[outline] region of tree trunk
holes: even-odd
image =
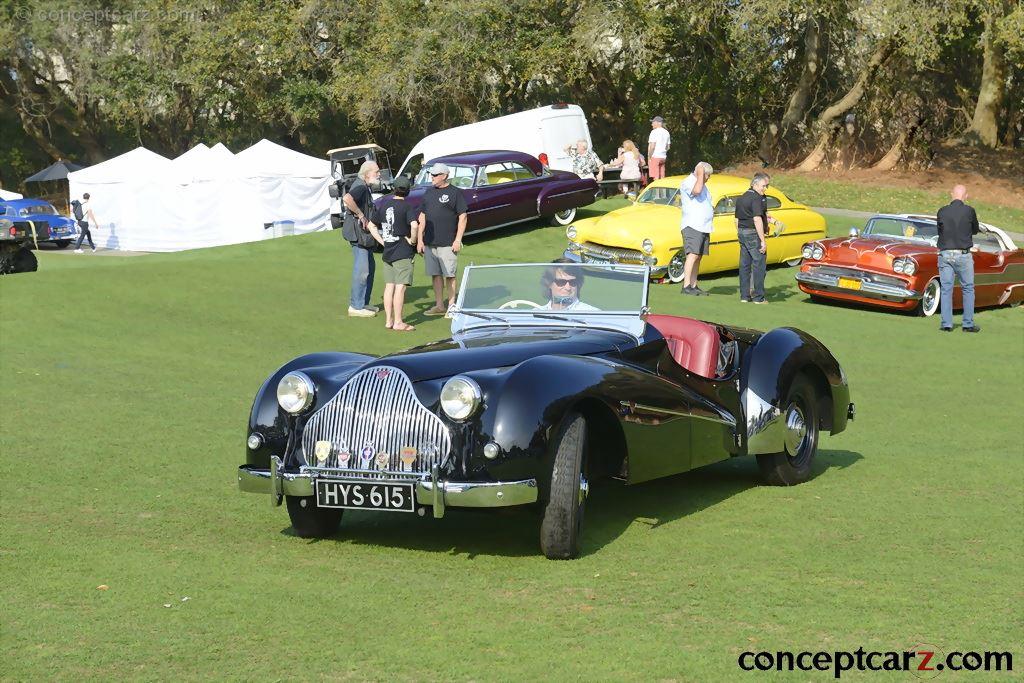
[[[816,121],[814,128],[818,133],[818,142],[814,150],[798,165],[798,169],[804,171],[815,171],[824,160],[827,154],[827,150],[836,132],[836,121],[850,110],[860,101],[877,72],[892,54],[894,45],[893,40],[888,38],[881,41],[868,61],[864,66],[856,82],[839,101],[835,102],[823,111]]]
[[[824,44],[820,22],[817,17],[809,16],[806,23],[804,35],[804,62],[802,72],[796,84],[780,123],[771,123],[762,138],[759,150],[759,156],[764,163],[769,164],[777,160],[777,144],[804,118],[812,91],[819,77],[824,53]]]
[[[984,57],[982,76],[976,107],[968,135],[974,137],[983,144],[989,147],[996,147],[999,143],[999,123],[998,118],[1005,94],[1005,80],[1006,66],[1003,46],[997,42],[995,35],[997,20],[1008,12],[1008,3],[994,3],[985,17],[985,28],[981,39]]]

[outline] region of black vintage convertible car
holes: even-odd
[[[541,510],[540,547],[548,558],[571,558],[579,553],[583,515],[590,483],[601,477],[620,477],[630,484],[675,474],[732,457],[755,455],[769,484],[790,485],[809,479],[821,432],[841,433],[854,413],[846,378],[834,356],[812,336],[790,327],[761,332],[647,312],[648,267],[559,263],[467,267],[452,322],[452,338],[384,357],[338,352],[316,353],[295,359],[272,374],[258,391],[251,413],[245,465],[237,471],[241,491],[270,494],[277,505],[285,501],[296,535],[318,538],[336,533],[345,508],[444,515],[447,508],[535,505]]]

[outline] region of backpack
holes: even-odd
[[[81,202],[78,199],[71,201],[73,212],[75,219],[80,221],[85,219],[85,217]]]

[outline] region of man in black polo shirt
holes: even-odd
[[[937,212],[938,246],[939,251],[938,266],[941,293],[940,298],[941,319],[940,330],[947,332],[953,330],[952,311],[952,297],[956,277],[960,278],[963,304],[962,328],[964,332],[979,332],[981,328],[974,324],[974,270],[973,253],[975,249],[972,236],[980,231],[975,209],[963,203],[967,196],[966,186],[957,184],[951,191],[952,201]]]
[[[769,222],[777,224],[774,218],[770,218],[767,213],[767,200],[765,192],[770,183],[770,175],[759,171],[753,176],[750,188],[737,200],[735,214],[740,253],[739,268],[740,298],[741,302],[751,302],[758,304],[765,304],[764,284],[766,271],[766,240]]]
[[[468,209],[466,201],[461,190],[448,182],[450,170],[445,163],[434,163],[429,170],[432,186],[426,190],[423,196],[419,218],[419,228],[418,251],[424,254],[426,273],[432,277],[435,296],[435,306],[426,311],[426,315],[444,315],[455,303],[456,293],[457,255],[462,249],[462,239],[467,225]],[[448,304],[446,309],[443,299],[443,288],[446,283],[448,288]]]

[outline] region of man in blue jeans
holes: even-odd
[[[348,315],[355,317],[374,317],[379,309],[369,305],[375,271],[375,261],[371,248],[372,236],[360,243],[360,233],[370,234],[367,230],[373,200],[370,185],[380,182],[380,170],[376,162],[366,161],[360,167],[355,180],[349,190],[343,197],[343,202],[347,211],[342,230],[342,237],[350,242],[353,255],[353,267]]]
[[[973,235],[979,233],[979,224],[975,210],[963,202],[967,196],[966,186],[957,184],[951,191],[952,201],[937,212],[938,246],[939,251],[938,266],[940,285],[940,304],[941,316],[940,331],[948,332],[953,330],[952,311],[952,302],[955,278],[959,278],[961,285],[963,304],[962,328],[964,332],[978,333],[980,329],[974,322],[974,271],[973,254],[976,250],[973,244]]]

